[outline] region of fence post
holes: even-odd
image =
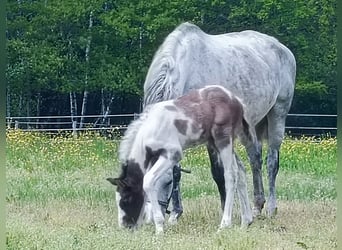
[[[11,129],[12,123],[12,119],[7,119],[7,129]]]
[[[76,126],[77,128],[77,123],[74,119],[72,122],[72,132],[73,130],[72,134],[75,138],[77,135]]]

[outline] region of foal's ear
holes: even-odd
[[[113,185],[119,186],[119,182],[122,181],[118,178],[107,178],[106,180],[108,181]]]
[[[119,178],[109,178],[105,179],[108,181],[113,185],[123,187],[127,186],[126,182],[123,180]]]

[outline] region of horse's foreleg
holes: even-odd
[[[238,178],[237,189],[240,203],[241,215],[241,226],[247,226],[251,224],[253,220],[252,212],[251,207],[249,201],[247,189],[246,174],[245,166],[236,154],[234,154],[236,162],[234,163],[238,165]]]
[[[263,183],[262,176],[262,146],[260,142],[255,142],[247,148],[246,147],[249,158],[252,170],[253,176],[254,198],[253,216],[255,217],[261,214],[261,211],[263,208],[266,200],[265,199]]]
[[[172,194],[171,198],[172,200],[172,204],[173,208],[169,218],[169,222],[170,224],[174,224],[177,223],[178,218],[180,217],[183,212],[183,208],[182,204],[180,188],[181,171],[181,167],[180,164],[178,164],[173,167],[173,181]]]
[[[218,154],[217,150],[212,145],[208,145],[207,148],[210,161],[211,165],[211,170],[212,176],[217,185],[219,191],[221,202],[221,207],[223,211],[224,207],[224,206],[226,198],[225,181],[224,176],[224,170],[220,156]]]
[[[159,204],[158,199],[158,195],[161,187],[161,183],[160,178],[167,173],[168,170],[172,169],[174,163],[163,156],[160,156],[159,158],[149,171],[145,174],[143,184],[143,188],[146,194],[148,199],[151,203],[153,220],[155,224],[157,234],[163,233],[163,227],[165,218],[162,210]]]

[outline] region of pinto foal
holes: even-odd
[[[240,200],[241,218],[241,225],[249,225],[252,221],[252,213],[248,197],[244,165],[236,160],[233,148],[235,138],[239,137],[242,143],[254,140],[254,134],[244,117],[243,105],[239,99],[223,87],[216,85],[212,85],[193,91],[177,99],[161,102],[147,107],[141,117],[130,124],[120,145],[119,155],[122,166],[121,175],[117,178],[107,178],[111,183],[117,186],[116,196],[119,225],[124,227],[133,228],[142,224],[146,210],[146,200],[150,201],[152,210],[152,216],[156,229],[156,233],[163,232],[164,214],[158,203],[158,195],[163,184],[160,180],[168,175],[172,178],[172,169],[182,158],[182,151],[187,148],[198,144],[207,143],[209,147],[216,151],[223,164],[223,170],[226,198],[224,203],[223,212],[220,228],[229,227],[232,222],[232,213],[235,189]]]

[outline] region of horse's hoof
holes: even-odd
[[[241,227],[243,228],[247,228],[251,223],[252,225],[253,219],[253,218],[251,214],[247,216],[242,216],[241,219]]]
[[[273,207],[275,208],[268,208],[267,212],[267,216],[270,218],[272,218],[276,216],[277,212],[277,207]]]
[[[252,211],[253,217],[253,218],[257,218],[261,216],[261,209],[257,208],[258,207],[253,207]]]

